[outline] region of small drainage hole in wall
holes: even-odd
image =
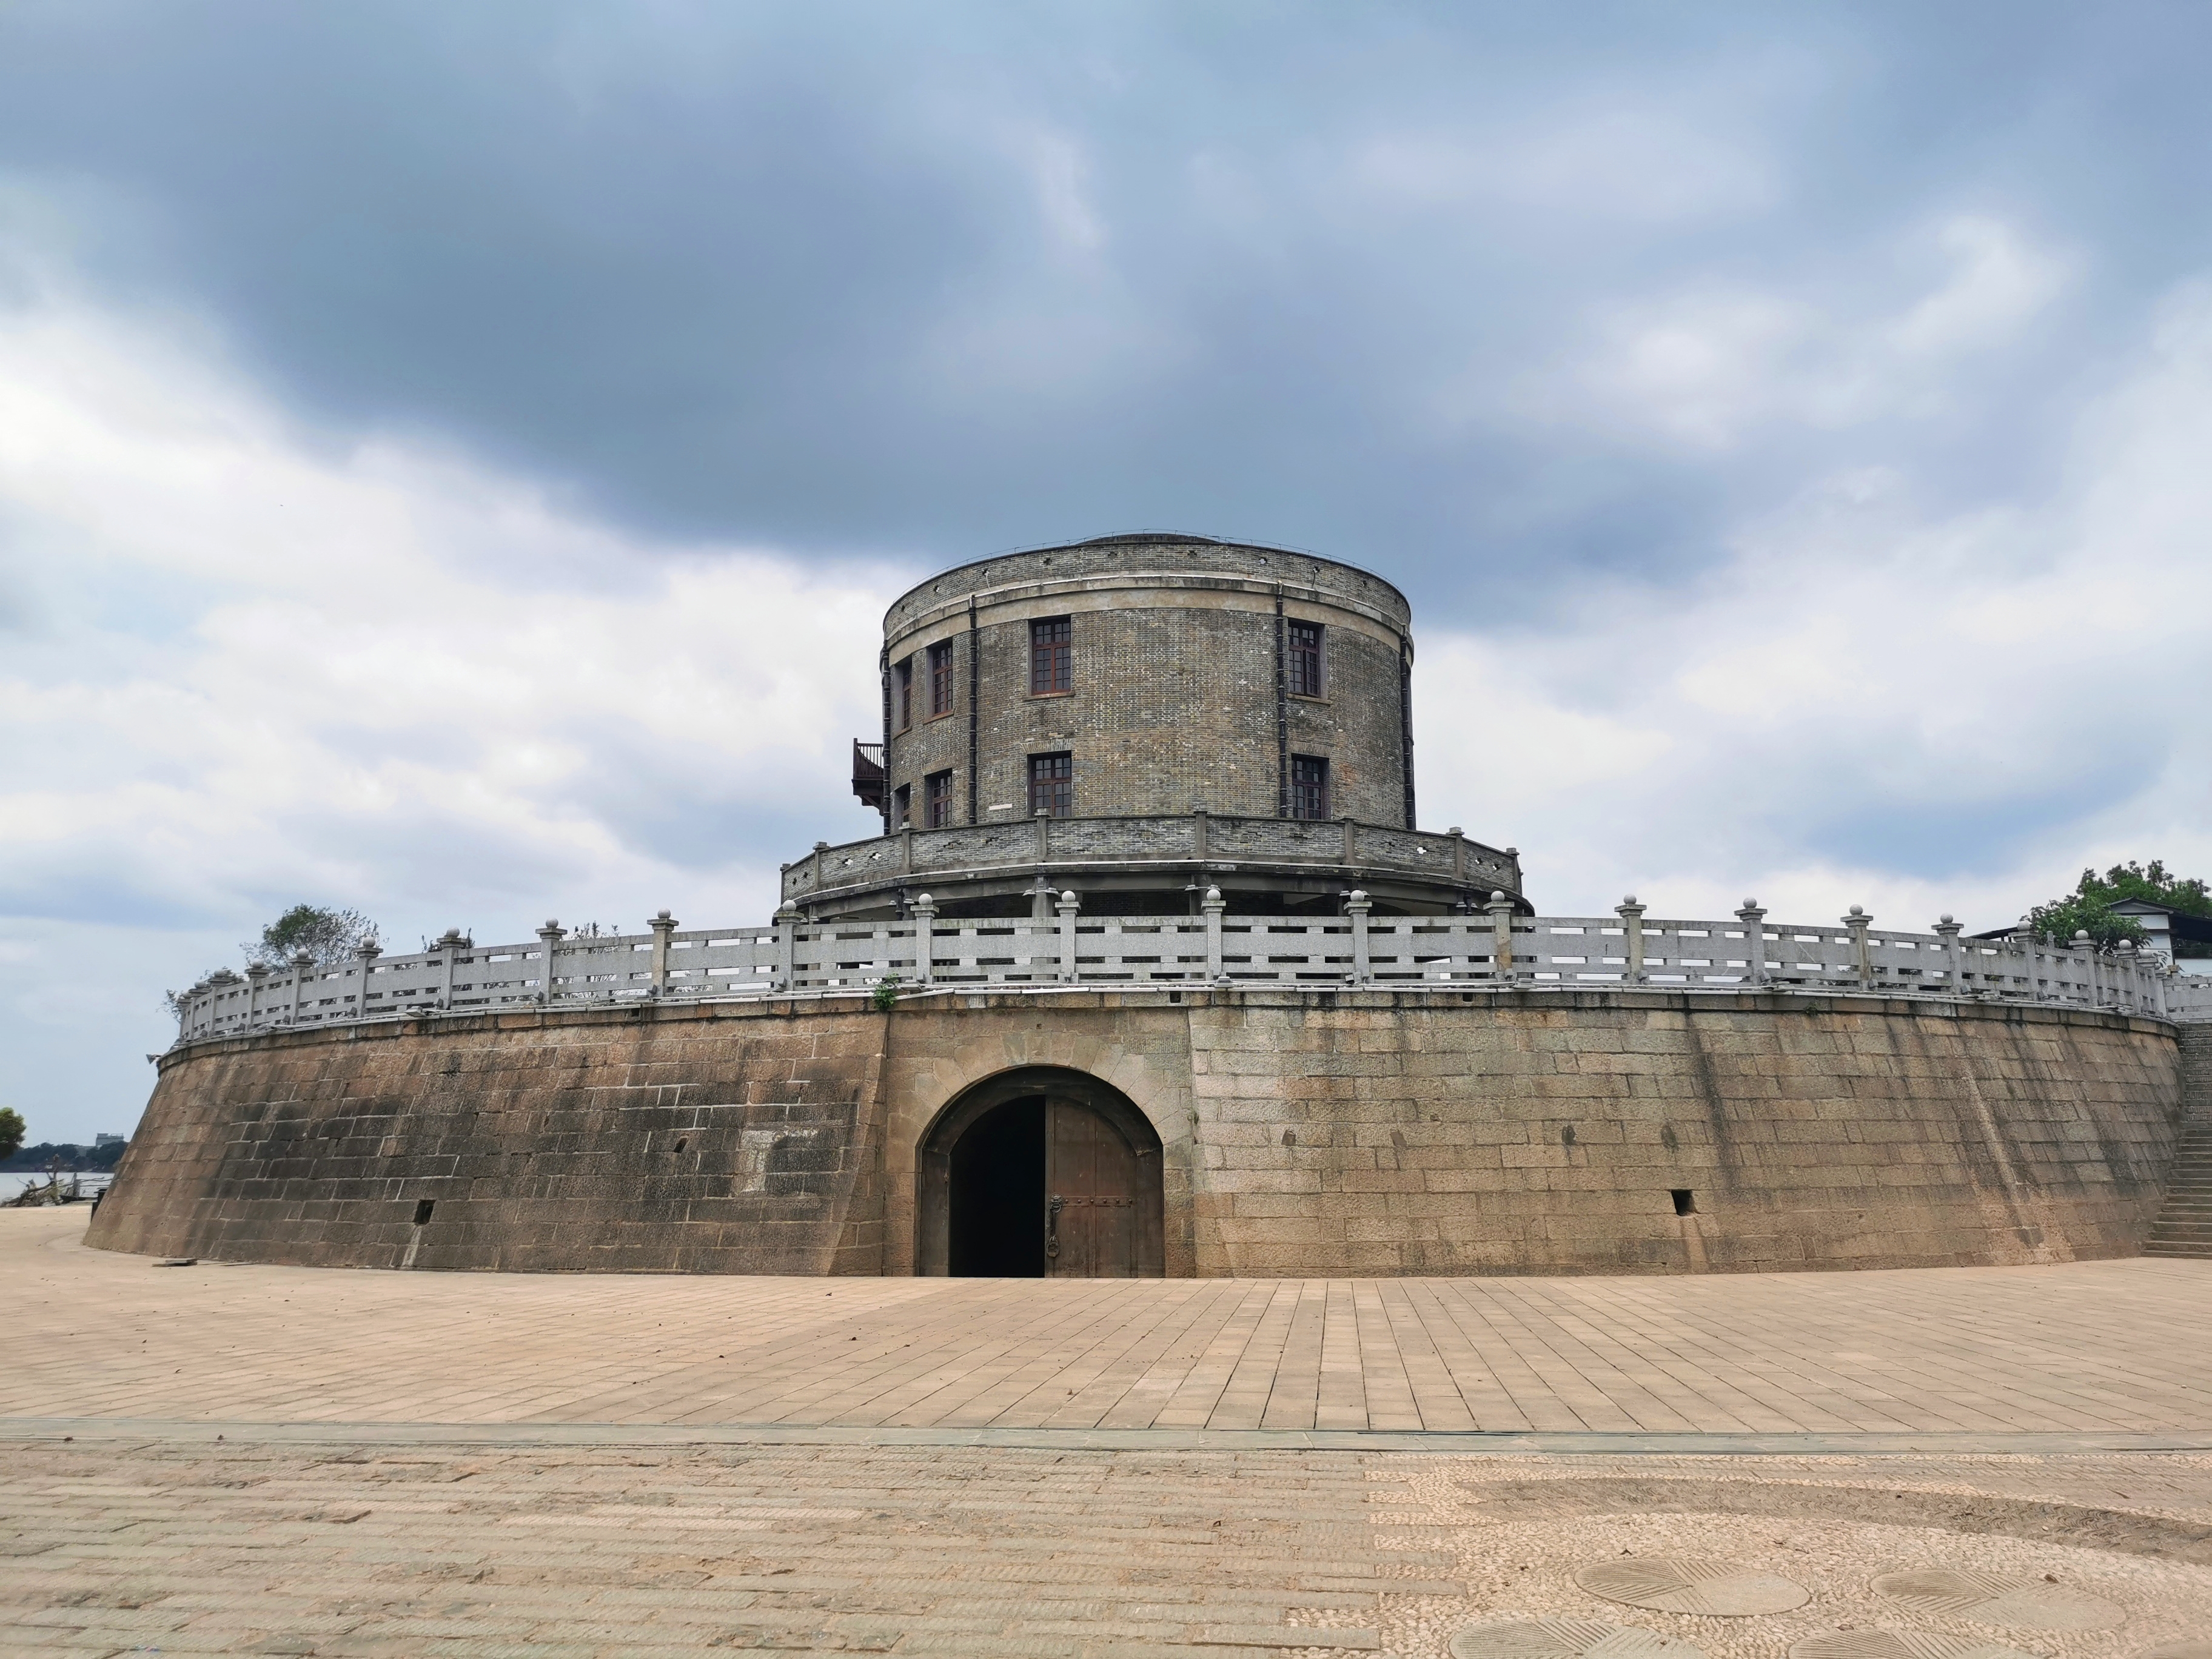
[[[1692,1189],[1672,1189],[1670,1194],[1674,1206],[1674,1213],[1679,1216],[1690,1216],[1697,1213],[1693,1193]]]
[[[686,1148],[688,1138],[679,1137],[675,1143],[674,1151],[679,1153],[684,1152]]]
[[[434,1207],[434,1200],[428,1199],[416,1200],[414,1212],[413,1224],[417,1227],[424,1226],[430,1221]]]

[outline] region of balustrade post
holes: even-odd
[[[1225,908],[1225,902],[1218,886],[1208,886],[1201,903],[1205,921],[1206,940],[1206,977],[1210,983],[1227,983],[1224,961],[1222,916]]]
[[[1463,830],[1461,826],[1450,826],[1445,832],[1452,842],[1453,875],[1455,882],[1464,885],[1467,877],[1466,844]]]
[[[303,950],[295,953],[290,959],[293,970],[291,1011],[288,1024],[296,1026],[299,1021],[303,996],[304,984],[309,972],[314,968],[314,958],[312,953]]]
[[[2027,994],[2032,999],[2039,1000],[2042,977],[2040,942],[2032,916],[2022,916],[2015,931],[2022,958],[2027,986]],[[2054,964],[2060,959],[2054,957]]]
[[[552,918],[537,931],[541,942],[541,969],[539,1001],[548,1005],[557,994],[556,956],[559,945],[566,931]]]
[[[2167,994],[2168,981],[2177,969],[2170,959],[2154,958],[2148,966],[2155,1012],[2161,1019],[2169,1017],[2170,1008]]]
[[[1484,906],[1491,919],[1492,935],[1492,977],[1500,984],[1510,983],[1512,978],[1514,963],[1511,924],[1515,907],[1512,900],[1502,890],[1493,890]]]
[[[1345,908],[1351,922],[1354,982],[1362,986],[1372,981],[1369,920],[1372,906],[1370,898],[1364,891],[1355,889],[1348,895]]]
[[[1856,978],[1862,988],[1871,988],[1873,981],[1869,933],[1871,920],[1860,906],[1854,904],[1841,920],[1850,933]]]
[[[441,993],[435,1006],[441,1010],[449,1009],[452,1005],[455,966],[459,951],[471,944],[456,927],[449,929],[435,941],[433,948],[442,953]]]
[[[2140,1007],[2140,1000],[2135,946],[2130,940],[2122,939],[2115,947],[2115,1004],[2124,1012],[2133,1012]]]
[[[257,962],[247,964],[246,975],[248,984],[248,1005],[246,1018],[246,1029],[252,1030],[258,1025],[258,1004],[261,988],[270,971],[264,963]]]
[[[2071,952],[2073,963],[2081,980],[2086,1001],[2093,1007],[2101,1002],[2094,944],[2086,930],[2078,930],[2073,937]]]
[[[653,997],[658,999],[665,995],[669,975],[669,960],[673,932],[678,925],[669,910],[664,908],[647,922],[653,934],[651,969]]]
[[[901,850],[900,871],[903,874],[911,874],[914,870],[913,847],[913,830],[910,821],[902,822],[899,827]]]
[[[1643,919],[1647,908],[1638,902],[1635,895],[1630,893],[1616,908],[1616,914],[1623,920],[1627,967],[1625,977],[1630,984],[1640,984],[1645,981]]]
[[[1944,941],[1948,988],[1954,995],[1965,995],[1960,936],[1963,927],[1948,913],[1944,913],[1935,926],[1935,931]]]
[[[1763,988],[1770,982],[1765,950],[1764,920],[1766,911],[1749,896],[1735,914],[1743,927],[1747,952],[1746,969],[1748,983],[1756,988]]]
[[[366,1004],[375,958],[381,954],[380,947],[373,941],[357,947],[356,953],[359,962],[359,985],[356,999],[356,1016],[357,1019],[365,1019],[368,1012]]]
[[[796,947],[799,912],[795,905],[786,902],[775,914],[776,963],[772,989],[790,994],[796,990]]]
[[[915,963],[918,981],[923,987],[933,984],[933,931],[936,910],[932,895],[925,891],[917,896],[909,908],[915,927]]]
[[[1060,891],[1056,902],[1059,921],[1060,969],[1060,977],[1063,982],[1073,983],[1079,978],[1077,920],[1080,903],[1079,896],[1072,889]]]

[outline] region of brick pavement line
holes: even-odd
[[[1484,1283],[1441,1283],[1436,1287],[1439,1303],[1466,1333],[1469,1343],[1487,1363],[1492,1374],[1512,1393],[1516,1408],[1538,1429],[1585,1430],[1595,1428],[1632,1429],[1633,1425],[1593,1423],[1590,1418],[1611,1415],[1608,1411],[1592,1412],[1589,1391],[1560,1386],[1570,1369],[1548,1350],[1511,1309],[1502,1304]]]
[[[1310,1428],[1316,1425],[1328,1289],[1327,1280],[1296,1280],[1291,1294],[1290,1313],[1261,1418],[1261,1427]]]
[[[1748,1428],[1786,1427],[1797,1419],[1778,1402],[1786,1400],[1794,1409],[1800,1397],[1799,1390],[1769,1381],[1753,1364],[1771,1350],[1771,1322],[1762,1337],[1729,1324],[1706,1320],[1694,1346],[1686,1342],[1669,1349],[1682,1370],[1685,1385],[1733,1397],[1728,1409]],[[1904,1431],[1916,1426],[1896,1413],[1886,1410],[1882,1401],[1894,1397],[1856,1380],[1850,1426],[1857,1431],[1892,1430]]]
[[[1011,1413],[1022,1416],[1024,1406],[1068,1376],[1096,1373],[1097,1348],[1169,1318],[1205,1293],[1199,1290],[1169,1301],[1144,1299],[1134,1291],[1106,1300],[1091,1294],[1070,1303],[1073,1316],[1067,1323],[1078,1339],[1070,1344],[1058,1325],[1028,1323],[1000,1337],[988,1359],[962,1368],[974,1382],[963,1395],[949,1386],[957,1373],[910,1377],[872,1402],[865,1416],[881,1422],[911,1417],[923,1420],[999,1421]],[[1139,1311],[1135,1319],[1118,1310],[1133,1304]],[[936,1396],[943,1396],[932,1413],[924,1409]]]
[[[1739,1392],[1796,1427],[1863,1430],[1875,1426],[1868,1418],[1885,1419],[1879,1425],[1905,1429],[1914,1425],[1889,1418],[1875,1401],[1851,1394],[1848,1410],[1836,1396],[1835,1374],[1807,1356],[1777,1348],[1771,1322],[1761,1334],[1735,1334],[1707,1319],[1701,1327],[1709,1358],[1699,1367],[1706,1376],[1729,1377]],[[1790,1367],[1795,1366],[1819,1373],[1818,1380]],[[1954,1421],[1953,1427],[1986,1426]],[[1833,1325],[1828,1327],[1829,1340],[1837,1340]],[[1725,1346],[1730,1335],[1736,1336],[1733,1350]],[[1823,1395],[1831,1396],[1831,1405],[1820,1404]]]
[[[1440,1374],[1438,1389],[1444,1418],[1466,1419],[1424,1425],[1429,1427],[1456,1427],[1469,1430],[1527,1430],[1534,1426],[1465,1331],[1442,1305],[1433,1280],[1407,1280],[1396,1288],[1404,1299],[1407,1317],[1436,1358]]]
[[[1237,1285],[1233,1298],[1226,1301],[1224,1316],[1212,1338],[1175,1386],[1166,1403],[1154,1414],[1154,1427],[1202,1427],[1212,1424],[1276,1297],[1275,1285],[1249,1280],[1224,1282]]]
[[[1423,1287],[1441,1320],[1441,1328],[1449,1331],[1455,1341],[1440,1346],[1460,1346],[1502,1395],[1508,1411],[1534,1430],[1577,1431],[1589,1427],[1584,1418],[1561,1397],[1531,1358],[1516,1345],[1510,1318],[1501,1319],[1498,1308],[1475,1287],[1432,1281]]]
[[[1373,1280],[1375,1309],[1391,1349],[1396,1355],[1413,1413],[1413,1425],[1424,1430],[1441,1428],[1471,1430],[1477,1426],[1476,1419],[1454,1384],[1450,1368],[1420,1318],[1411,1292],[1403,1281]],[[1399,1425],[1377,1424],[1377,1427]]]
[[[995,1393],[991,1424],[1007,1426],[1091,1426],[1143,1368],[1142,1358],[1132,1358],[1155,1346],[1163,1335],[1159,1322],[1150,1322],[1141,1326],[1126,1325],[1118,1329],[1104,1329],[1074,1364],[1045,1355]],[[1187,1309],[1194,1298],[1186,1298],[1177,1306]],[[1103,1402],[1093,1397],[1093,1390],[1106,1397]]]
[[[848,1378],[846,1390],[857,1389],[884,1370],[905,1365],[907,1352],[920,1340],[947,1340],[946,1325],[964,1326],[957,1304],[963,1300],[981,1303],[975,1311],[986,1322],[998,1305],[1012,1305],[1019,1299],[1006,1281],[932,1281],[939,1295],[927,1303],[902,1306],[887,1320],[871,1309],[844,1314],[757,1352],[738,1350],[739,1358],[729,1362],[748,1382],[724,1398],[728,1410],[757,1415],[792,1396],[805,1378],[827,1375],[834,1370]],[[571,1412],[587,1411],[600,1395],[580,1397],[569,1407]],[[859,1337],[864,1346],[852,1350],[836,1340],[841,1336]],[[963,1294],[950,1287],[988,1286]],[[800,1407],[795,1401],[782,1407],[782,1414]]]
[[[997,1341],[997,1352],[988,1366],[979,1367],[975,1386],[956,1404],[949,1398],[939,1416],[994,1421],[1071,1373],[1095,1368],[1097,1347],[1123,1339],[1133,1326],[1155,1324],[1193,1300],[1202,1300],[1208,1292],[1200,1281],[1181,1281],[1173,1297],[1146,1297],[1144,1288],[1153,1281],[1105,1281],[1070,1288],[1067,1319],[1047,1322],[1030,1317],[1018,1322]],[[897,1413],[878,1407],[871,1413],[879,1419]],[[912,1396],[911,1387],[900,1389],[902,1396]]]
[[[1683,1427],[1719,1427],[1716,1418],[1737,1429],[1757,1427],[1735,1402],[1726,1402],[1689,1380],[1677,1380],[1651,1351],[1657,1343],[1633,1343],[1614,1335],[1612,1328],[1625,1318],[1604,1318],[1604,1315],[1636,1298],[1622,1285],[1578,1287],[1567,1317],[1554,1322],[1566,1342],[1620,1352],[1625,1360],[1601,1359],[1611,1371],[1620,1371],[1620,1363],[1635,1363],[1649,1371],[1644,1391],[1683,1421]],[[1849,1413],[1841,1413],[1803,1389],[1790,1389],[1790,1410],[1770,1406],[1771,1416],[1803,1429],[1842,1429],[1856,1426]],[[1747,1402],[1757,1397],[1741,1389],[1727,1389]],[[1703,1381],[1714,1377],[1717,1371],[1705,1371]],[[1648,1328],[1656,1328],[1656,1321],[1648,1321]]]
[[[1635,1363],[1606,1332],[1568,1307],[1538,1304],[1533,1296],[1510,1291],[1525,1319],[1540,1322],[1547,1347],[1570,1368],[1578,1381],[1635,1426],[1647,1431],[1686,1430],[1700,1425],[1632,1375],[1622,1360]]]
[[[1680,1322],[1662,1319],[1649,1301],[1622,1287],[1617,1301],[1632,1310],[1620,1319],[1637,1330],[1633,1346],[1654,1370],[1666,1377],[1684,1400],[1698,1403],[1698,1410],[1683,1412],[1696,1425],[1707,1428],[1722,1420],[1747,1431],[1786,1431],[1798,1425],[1796,1419],[1758,1393],[1744,1388],[1732,1365],[1685,1352],[1692,1328]],[[1900,1421],[1882,1425],[1904,1430],[1911,1426]],[[1861,1421],[1853,1427],[1870,1426]]]
[[[969,1322],[960,1317],[960,1302],[979,1303],[974,1314],[987,1328],[996,1309],[1016,1306],[1020,1299],[1011,1281],[941,1281],[945,1286],[982,1286],[963,1297],[957,1290],[947,1291],[942,1302],[899,1310],[899,1316],[887,1321],[860,1313],[811,1332],[779,1349],[770,1364],[749,1365],[743,1357],[732,1363],[748,1381],[720,1396],[721,1410],[742,1416],[776,1418],[858,1407],[896,1386],[896,1378],[911,1375],[918,1358],[911,1351],[921,1345],[957,1348]],[[1084,1319],[1086,1310],[1079,1300],[1069,1299],[1048,1310],[1047,1328],[1054,1328]],[[826,1399],[809,1381],[837,1377],[840,1384]],[[850,1346],[838,1338],[857,1339],[861,1346]],[[582,1400],[572,1410],[586,1410],[591,1402]]]
[[[1350,1285],[1350,1334],[1354,1347],[1354,1362],[1365,1389],[1365,1414],[1362,1427],[1418,1430],[1428,1427],[1414,1374],[1420,1363],[1418,1353],[1410,1360],[1386,1304],[1386,1281],[1363,1279]]]
[[[1369,1376],[1361,1345],[1358,1304],[1358,1280],[1325,1280],[1322,1297],[1320,1349],[1316,1376],[1314,1427],[1363,1429],[1373,1426],[1370,1401],[1374,1390],[1388,1385],[1384,1379]],[[1409,1394],[1402,1415],[1413,1419],[1389,1426],[1419,1426],[1412,1413]]]
[[[1173,1409],[1175,1401],[1222,1348],[1224,1335],[1250,1297],[1248,1287],[1220,1280],[1222,1290],[1205,1301],[1202,1316],[1192,1318],[1174,1343],[1163,1349],[1130,1384],[1118,1401],[1099,1419],[1097,1427],[1154,1427]]]
[[[2106,1359],[2096,1345],[2044,1339],[2030,1340],[2026,1331],[2000,1331],[1978,1343],[1978,1349],[2004,1359],[2030,1380],[2026,1391],[2045,1400],[2058,1400],[2079,1407],[2089,1397],[2057,1380],[2063,1373],[2095,1373],[2099,1394],[2128,1402],[2133,1411],[2111,1413],[2115,1427],[2122,1425],[2125,1416],[2140,1413],[2142,1395],[2170,1395],[2176,1388],[2186,1387],[2199,1407],[2212,1415],[2212,1389],[2206,1386],[2207,1371],[2212,1371],[2212,1343],[2199,1340],[2194,1358],[2166,1361],[2157,1350],[2131,1358],[2132,1363]],[[2177,1297],[2167,1301],[2167,1332],[2204,1331],[2200,1297],[2194,1304]],[[1953,1316],[1953,1324],[1970,1329],[1992,1316],[1967,1305]],[[2155,1389],[2138,1378],[2163,1370],[2166,1378]]]
[[[1207,1421],[1208,1426],[1256,1429],[1261,1427],[1300,1292],[1299,1281],[1279,1280],[1267,1285],[1259,1318],[1253,1326]]]
[[[1125,1346],[1090,1386],[1079,1389],[1075,1397],[1060,1414],[1072,1426],[1105,1426],[1118,1414],[1125,1415],[1134,1426],[1149,1426],[1151,1417],[1144,1414],[1143,1401],[1150,1401],[1155,1412],[1170,1387],[1160,1369],[1170,1355],[1181,1357],[1180,1371],[1185,1372],[1204,1346],[1191,1351],[1195,1334],[1218,1326],[1212,1311],[1226,1298],[1218,1294],[1207,1298],[1203,1307],[1186,1302],[1187,1316],[1169,1326],[1154,1327]]]

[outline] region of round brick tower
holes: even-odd
[[[1446,910],[1520,884],[1510,855],[1443,847],[1450,836],[1415,837],[1409,605],[1393,586],[1365,571],[1306,553],[1149,532],[1000,556],[942,572],[898,599],[885,615],[880,742],[855,744],[855,792],[879,811],[901,853],[844,848],[787,871],[786,896],[815,915],[897,914],[925,886],[948,915],[1036,911],[1055,884],[1073,884],[1095,911],[1134,914],[1186,909],[1209,884],[1236,889],[1240,903],[1290,909],[1328,908],[1359,884],[1387,910]],[[916,862],[914,838],[931,837]]]

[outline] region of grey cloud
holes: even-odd
[[[1680,572],[1712,561],[1725,524],[1834,465],[1911,464],[1956,494],[2029,488],[2064,409],[2023,391],[2124,336],[2132,307],[2209,253],[2187,200],[2207,122],[2192,79],[2212,19],[2153,6],[1744,9],[1131,7],[1039,16],[985,8],[70,4],[14,8],[0,55],[0,156],[18,178],[137,204],[85,232],[105,279],[122,290],[184,288],[301,406],[332,422],[442,432],[653,533],[940,559],[1145,521],[1318,545],[1398,577],[1440,618],[1535,611],[1595,571]],[[1775,416],[1724,457],[1672,455],[1591,421],[1438,418],[1440,399],[1557,369],[1601,309],[1723,278],[1848,314],[1879,307],[1931,219],[1992,212],[2045,242],[2098,251],[2081,301],[1949,380],[1950,419],[1891,416],[1836,434]]]

